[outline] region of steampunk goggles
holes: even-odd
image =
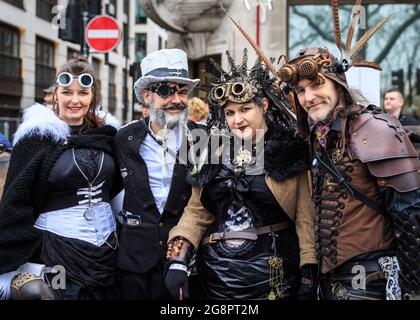
[[[222,106],[228,101],[239,103],[244,103],[249,101],[257,94],[258,90],[255,86],[249,83],[245,82],[235,82],[233,83],[228,83],[214,87],[210,92],[210,99],[216,102],[221,106]]]
[[[79,86],[83,88],[88,88],[92,87],[93,83],[93,78],[90,74],[86,73],[81,74],[76,76],[68,72],[63,72],[58,75],[57,80],[57,84],[64,87],[68,87],[71,86],[74,80],[77,79]]]
[[[344,59],[340,62],[332,63],[330,58],[323,58],[318,54],[317,56],[304,58],[296,64],[287,63],[279,70],[278,75],[282,82],[287,83],[292,86],[298,85],[297,84],[300,79],[306,79],[313,80],[317,78],[319,74],[328,73],[343,73],[347,71],[349,67],[348,61]]]
[[[177,86],[171,86],[167,83],[159,83],[158,85],[150,86],[149,86],[148,90],[157,94],[162,98],[167,98],[180,90],[185,87],[185,84],[175,85]]]

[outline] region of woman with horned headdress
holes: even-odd
[[[293,130],[286,97],[275,93],[276,87],[265,66],[259,60],[249,73],[247,69],[247,55],[245,49],[243,63],[239,66],[235,65],[231,56],[227,53],[231,68],[229,73],[223,70],[219,65],[215,65],[221,76],[209,75],[212,86],[208,96],[212,111],[210,141],[208,145],[210,162],[202,166],[198,164],[198,172],[191,172],[193,194],[178,225],[170,231],[168,256],[169,266],[165,281],[175,299],[188,294],[187,266],[193,252],[197,251],[197,264],[199,279],[198,297],[210,299],[292,299],[297,297],[314,298],[316,266],[314,235],[314,212],[311,204],[308,180],[307,145]]]
[[[326,48],[317,47],[300,50],[295,58],[283,65],[278,74],[281,80],[290,86],[294,93],[301,132],[306,132],[310,139],[312,148],[313,194],[316,211],[317,246],[320,265],[321,298],[336,300],[367,300],[390,299],[420,299],[420,252],[419,248],[420,230],[420,164],[415,150],[398,120],[378,112],[375,106],[364,106],[357,104],[350,92],[345,73],[351,67],[361,66],[379,68],[375,63],[358,60],[356,54],[390,17],[389,15],[367,32],[355,44],[351,46],[352,27],[346,42],[346,59],[338,59]],[[336,0],[332,4],[336,33],[336,42],[340,53],[342,49],[337,4]],[[313,127],[309,131],[308,118],[312,119]]]

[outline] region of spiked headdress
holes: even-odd
[[[226,53],[230,67],[230,72],[226,71],[216,62],[212,59],[209,60],[219,75],[206,73],[206,77],[209,79],[211,86],[208,96],[209,103],[213,108],[213,114],[220,113],[220,109],[229,101],[237,103],[246,103],[258,96],[262,98],[266,98],[273,103],[268,104],[277,109],[275,113],[281,118],[275,117],[289,127],[293,127],[295,123],[294,114],[292,113],[289,101],[283,93],[279,91],[274,78],[270,78],[269,71],[266,66],[262,63],[259,57],[252,68],[248,70],[247,66],[248,58],[246,47],[243,52],[243,58],[240,65],[236,65],[229,51],[226,51]],[[215,118],[220,118],[220,116],[215,116]]]
[[[218,104],[221,108],[228,101],[239,103],[244,103],[253,99],[259,90],[266,89],[273,85],[268,76],[267,72],[258,59],[248,74],[247,65],[247,49],[244,49],[243,54],[243,61],[239,66],[235,65],[234,61],[229,51],[225,51],[231,68],[230,72],[225,71],[220,65],[213,60],[210,61],[215,68],[220,74],[220,77],[218,78],[211,74],[207,74],[207,76],[211,82],[212,88],[209,93],[209,102]]]

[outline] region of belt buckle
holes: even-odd
[[[209,240],[209,244],[212,244],[217,242],[214,240],[213,239],[213,234],[210,234]]]

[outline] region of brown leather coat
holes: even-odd
[[[300,265],[317,263],[315,245],[314,222],[314,210],[312,206],[307,172],[304,172],[299,175],[293,177],[282,182],[276,182],[273,178],[266,176],[265,180],[268,187],[282,208],[295,224],[299,240],[300,254]],[[215,221],[214,215],[207,211],[203,206],[200,200],[201,196],[202,188],[193,188],[191,197],[177,226],[172,229],[169,234],[169,242],[177,237],[182,236],[191,242],[195,247],[199,246],[200,242],[209,226]]]
[[[335,161],[335,166],[344,178],[365,195],[380,204],[384,204],[384,200],[379,187],[391,187],[398,191],[402,192],[414,190],[420,186],[419,173],[420,165],[415,151],[398,121],[386,115],[367,113],[358,113],[346,119],[340,118],[340,131],[331,132],[331,137],[327,145],[327,155]],[[376,211],[353,196],[342,186],[338,184],[321,165],[314,160],[313,164],[314,186],[314,196],[317,213],[316,229],[317,233],[317,245],[322,273],[330,272],[350,259],[364,253],[382,250],[392,249],[394,239],[392,225],[388,215]],[[314,149],[320,155],[322,146],[314,138]]]

